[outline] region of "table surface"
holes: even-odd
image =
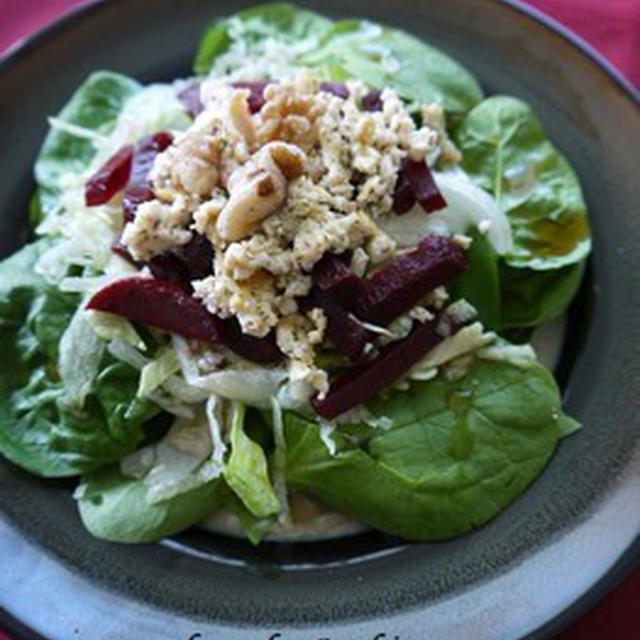
[[[598,50],[636,85],[640,86],[640,0],[530,0],[530,4],[547,13],[576,32]],[[636,640],[640,635],[640,570],[636,570],[587,614],[553,640]],[[82,4],[84,0],[41,0],[26,2],[22,0],[0,0],[0,54],[23,38],[75,6]],[[0,630],[0,640],[12,640],[7,636]]]

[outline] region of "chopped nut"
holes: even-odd
[[[237,132],[243,137],[250,148],[255,144],[256,138],[256,133],[255,126],[252,119],[248,104],[249,91],[245,89],[239,89],[234,91],[229,102],[229,114],[231,123]]]
[[[240,167],[229,177],[228,186],[230,193],[229,201],[219,215],[217,222],[217,229],[221,237],[228,241],[236,241],[250,234],[259,222],[273,213],[284,204],[287,190],[287,176],[298,177],[304,169],[304,154],[295,146],[280,142],[273,142],[266,145],[257,153],[250,164]]]

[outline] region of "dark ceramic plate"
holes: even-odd
[[[563,443],[542,476],[523,497],[483,529],[450,543],[411,545],[373,533],[332,543],[267,546],[256,550],[225,538],[193,533],[159,544],[133,547],[110,545],[91,538],[80,525],[67,483],[42,482],[5,463],[0,468],[0,496],[5,517],[0,527],[0,602],[4,608],[3,623],[20,638],[34,638],[36,633],[51,639],[234,640],[372,640],[490,640],[547,637],[600,596],[638,559],[640,522],[640,226],[638,164],[640,118],[632,88],[572,36],[523,7],[498,1],[330,0],[308,4],[331,15],[359,15],[403,27],[447,50],[470,68],[489,90],[519,95],[536,107],[552,138],[566,152],[584,182],[596,240],[588,277],[571,312],[569,336],[559,371],[568,409],[586,428]],[[146,80],[169,79],[185,73],[202,29],[214,15],[236,11],[240,3],[223,0],[112,0],[89,6],[35,37],[3,62],[0,71],[0,256],[15,250],[27,237],[26,205],[32,185],[31,166],[46,127],[45,115],[55,112],[88,71],[108,67]]]

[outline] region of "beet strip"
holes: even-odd
[[[362,106],[364,110],[371,112],[382,111],[383,107],[383,103],[381,97],[381,91],[379,90],[372,89],[362,97]]]
[[[202,235],[195,233],[187,244],[176,247],[147,261],[136,261],[119,239],[110,247],[112,251],[140,269],[148,267],[155,278],[172,280],[182,285],[186,290],[191,291],[191,281],[202,279],[212,274],[214,253],[212,244]]]
[[[396,214],[401,215],[412,209],[416,201],[414,191],[404,174],[400,172],[397,177],[392,198],[393,202],[392,206],[393,210]]]
[[[405,339],[386,345],[375,359],[363,363],[351,369],[333,381],[326,396],[322,399],[317,395],[310,401],[316,412],[324,418],[330,420],[354,407],[372,400],[380,391],[396,380],[448,335],[447,331],[455,332],[459,326],[449,317],[446,323],[442,322],[444,315],[428,323],[418,324]]]
[[[177,98],[185,108],[186,111],[194,118],[201,113],[204,109],[200,96],[200,85],[195,82],[189,84],[178,93]]]
[[[222,320],[209,312],[203,304],[192,297],[188,276],[179,278],[180,270],[188,267],[171,253],[155,257],[148,265],[156,277],[152,279],[136,276],[116,281],[98,291],[87,303],[87,308],[104,311],[126,317],[135,322],[146,324],[187,337],[205,341],[214,341],[225,345],[239,355],[251,361],[266,364],[276,363],[282,360],[283,355],[277,346],[273,332],[262,339],[243,334],[236,319]],[[132,258],[123,246],[115,244],[113,249],[128,260]],[[174,259],[179,262],[165,263],[163,260]],[[127,255],[120,252],[123,248]]]
[[[141,203],[151,200],[154,196],[149,177],[155,158],[172,143],[172,135],[167,132],[159,132],[153,135],[143,138],[136,143],[133,153],[130,176],[124,192],[123,201],[124,217],[126,222],[133,220],[137,208]]]
[[[345,99],[349,97],[350,93],[348,88],[344,83],[334,82],[328,82],[324,81],[319,84],[319,91],[330,93],[338,97]]]
[[[132,164],[133,146],[129,145],[123,147],[110,157],[98,171],[90,177],[85,186],[85,202],[87,206],[95,206],[107,203],[114,195],[125,187],[129,179]]]
[[[347,254],[327,254],[313,267],[312,278],[315,285],[335,299],[344,309],[351,310],[356,300],[363,293],[364,281],[354,274],[349,268],[349,258]]]
[[[369,279],[364,281],[365,286],[363,293],[356,301],[354,311],[357,317],[366,321],[385,326],[398,316],[414,307],[427,293],[468,269],[468,259],[463,249],[449,237],[432,235],[423,239],[415,250],[397,257],[374,273]]]
[[[323,310],[327,319],[327,335],[331,340],[338,351],[353,361],[357,361],[363,356],[365,347],[370,340],[368,331],[354,318],[330,295],[315,286],[308,296],[299,302],[300,309],[305,311],[315,308],[319,308]]]
[[[415,198],[427,213],[435,211],[446,207],[447,204],[439,190],[436,184],[430,169],[425,161],[416,162],[406,158],[403,162],[401,169],[401,175],[403,175],[413,192]]]
[[[263,81],[239,81],[232,83],[233,88],[244,89],[248,89],[250,93],[247,100],[248,106],[251,113],[255,113],[259,111],[265,103],[264,91],[269,82]]]
[[[169,279],[148,278],[133,276],[118,280],[104,287],[94,294],[86,305],[87,309],[99,310],[123,316],[133,321],[153,326],[163,330],[187,337],[205,341],[224,341],[225,333],[223,321],[210,313],[202,303],[194,298],[179,284]]]
[[[273,364],[281,361],[284,356],[276,344],[275,335],[273,331],[263,338],[259,338],[242,333],[240,326],[236,318],[231,318],[225,321],[225,344],[233,351],[237,354],[249,360],[263,364]]]

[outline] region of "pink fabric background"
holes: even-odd
[[[640,85],[640,0],[529,0],[530,4],[546,12],[575,31],[602,53],[636,85]],[[610,594],[588,614],[554,640],[637,640],[640,636],[640,569]],[[0,54],[20,39],[54,19],[70,8],[82,4],[82,0],[0,0]],[[10,640],[0,629],[0,640]],[[80,640],[94,640],[92,637]]]

